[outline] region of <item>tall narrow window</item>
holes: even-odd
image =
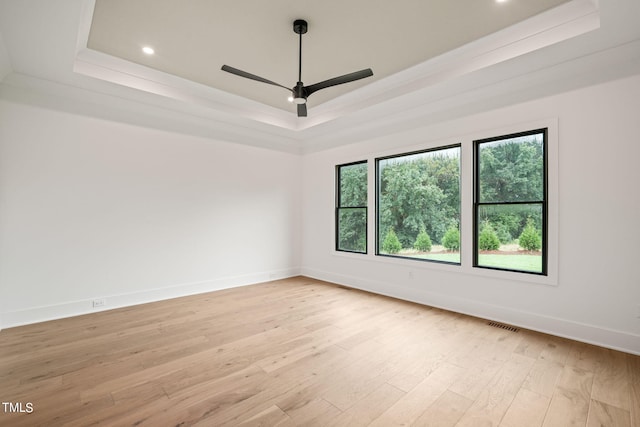
[[[547,275],[547,169],[546,152],[547,130],[542,129],[528,132],[475,141],[474,244],[474,266]]]
[[[337,179],[336,202],[336,250],[350,252],[367,253],[367,172],[368,166],[366,161],[336,166]]]
[[[460,264],[460,146],[456,145],[425,151],[377,159],[376,163],[377,177],[377,254],[381,255]]]

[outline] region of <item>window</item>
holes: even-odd
[[[377,159],[376,164],[377,185],[376,210],[377,227],[376,254],[388,256],[409,258],[448,263],[460,263],[460,145],[456,145],[425,151]]]
[[[512,126],[510,130],[481,135],[453,144],[389,155],[336,166],[335,251],[368,254],[367,259],[393,263],[420,261],[425,268],[553,285],[557,283],[558,206],[557,199],[558,190],[557,123],[552,120],[533,121],[524,133]],[[369,178],[375,179],[374,197],[367,198]],[[375,238],[375,251],[368,253],[368,237]],[[369,219],[367,205],[374,202],[375,212]],[[368,177],[368,170],[372,163],[375,168],[374,176]],[[368,230],[368,219],[375,222],[375,230]]]
[[[474,212],[474,266],[488,268],[546,275],[547,271],[547,129],[542,129],[528,132],[475,141],[474,145],[475,173]]]
[[[367,253],[367,174],[368,166],[366,161],[336,166],[336,181],[337,185],[336,194],[336,251],[342,251],[360,253]]]

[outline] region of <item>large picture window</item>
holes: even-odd
[[[460,264],[460,146],[456,145],[425,151],[376,159],[377,191],[376,203],[377,228],[376,251],[378,255],[409,258]]]
[[[542,129],[528,132],[475,141],[474,145],[475,171],[474,214],[474,266],[547,275],[547,156],[546,151],[547,129]]]
[[[367,161],[336,166],[336,250],[341,251],[360,253],[367,253],[367,174],[368,166]]]

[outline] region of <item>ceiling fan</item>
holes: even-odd
[[[283,88],[291,92],[289,100],[297,104],[297,113],[298,117],[307,117],[307,112],[306,101],[309,96],[315,92],[333,86],[340,85],[368,77],[373,76],[373,72],[370,68],[347,74],[307,86],[303,84],[301,76],[302,66],[302,34],[306,33],[308,29],[308,25],[306,21],[301,19],[296,19],[293,24],[293,32],[299,35],[299,64],[298,83],[292,88],[290,88],[258,76],[227,65],[223,65],[221,70],[243,77]]]

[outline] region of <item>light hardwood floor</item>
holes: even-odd
[[[0,406],[0,426],[86,426],[90,425],[201,426],[393,426],[397,425],[436,426],[640,426],[640,357],[525,330],[515,332],[488,325],[484,320],[354,290],[303,277],[289,279],[10,329],[0,332],[0,401],[32,403],[33,413],[5,413]]]

